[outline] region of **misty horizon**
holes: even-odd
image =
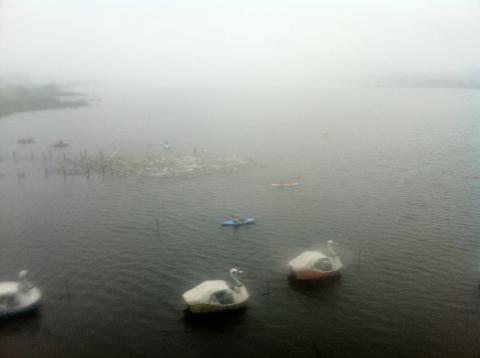
[[[349,1],[313,3],[309,1],[291,2],[224,2],[210,1],[197,4],[190,1],[166,2],[100,1],[93,4],[53,1],[22,3],[4,0],[0,4],[0,35],[1,73],[24,73],[41,82],[97,81],[115,84],[128,84],[134,87],[156,83],[174,86],[242,86],[267,84],[276,86],[352,83],[370,83],[401,74],[430,77],[465,78],[479,73],[480,47],[476,45],[480,34],[480,7],[477,1],[369,1],[358,3]]]

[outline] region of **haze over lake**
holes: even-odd
[[[314,357],[313,345],[326,356],[384,356],[399,353],[409,356],[472,356],[478,352],[479,300],[477,285],[479,270],[478,180],[472,178],[480,173],[478,141],[479,94],[475,90],[350,88],[259,94],[217,91],[112,93],[99,87],[89,87],[99,100],[83,108],[22,113],[0,120],[1,163],[0,168],[2,260],[0,266],[2,277],[27,266],[46,294],[40,313],[28,319],[1,324],[1,354],[39,355],[101,356],[107,351],[114,356],[189,356],[220,354],[227,349],[234,356],[292,355]],[[110,153],[118,149],[132,155],[162,153],[165,138],[173,144],[169,156],[192,151],[194,147],[207,149],[211,155],[236,154],[254,159],[258,164],[235,173],[176,178],[124,177],[96,174],[64,177],[61,173],[45,175],[41,151],[53,151],[53,161],[63,161],[61,152],[48,147],[60,137],[72,144],[64,153],[73,158],[85,150],[93,156],[100,150]],[[246,273],[244,280],[252,295],[250,307],[244,314],[200,320],[185,316],[181,293],[205,279],[226,278],[229,267],[240,266]],[[304,250],[322,248],[328,239],[333,239],[347,268],[339,279],[312,287],[299,285],[288,279],[287,261]],[[233,213],[253,214],[259,223],[247,229],[220,228],[221,221]],[[291,189],[272,189],[271,182],[295,177],[301,184]],[[36,144],[19,146],[15,138],[35,136]],[[18,158],[16,165],[9,155],[15,150]],[[16,178],[19,171],[25,172],[25,178]],[[30,152],[38,153],[32,162]]]
[[[480,6],[475,0],[363,1],[202,1],[101,0],[94,3],[52,0],[22,2],[0,1],[0,286],[26,268],[43,294],[40,309],[33,314],[0,320],[0,357],[473,357],[480,355],[480,145],[480,21]],[[219,315],[196,316],[187,312],[182,294],[206,280],[225,280],[233,266],[245,272],[241,279],[251,296],[247,309]],[[289,273],[288,261],[308,250],[324,251],[330,239],[344,265],[341,275],[311,282],[296,281]],[[253,226],[222,227],[223,221],[237,215],[255,218]],[[0,316],[6,301],[0,294]]]

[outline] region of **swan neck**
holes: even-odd
[[[24,277],[24,278],[21,279],[20,284],[20,290],[24,292],[27,291],[28,291],[34,287],[36,287],[35,286],[29,279]]]
[[[331,257],[336,257],[337,255],[331,243],[326,244],[328,245],[329,252]]]
[[[239,287],[243,285],[240,281],[235,275],[232,274],[230,275],[232,280],[234,284],[234,286],[235,286]]]

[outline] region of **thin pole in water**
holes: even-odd
[[[156,222],[156,231],[159,232],[160,230],[160,226],[159,219],[157,219]]]
[[[360,265],[362,252],[362,248],[360,246],[358,249],[357,262],[357,264]]]
[[[317,347],[315,343],[312,343],[315,355],[315,357],[320,358],[321,358],[321,356],[320,352]]]
[[[69,284],[68,280],[65,279],[64,282],[66,293],[67,300],[70,300],[71,298],[71,296]]]

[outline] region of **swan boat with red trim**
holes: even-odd
[[[291,271],[296,278],[302,280],[319,279],[325,277],[336,275],[343,269],[343,264],[333,248],[333,240],[328,240],[327,245],[328,249],[326,254],[318,251],[308,251],[304,252],[290,261],[289,264]]]

